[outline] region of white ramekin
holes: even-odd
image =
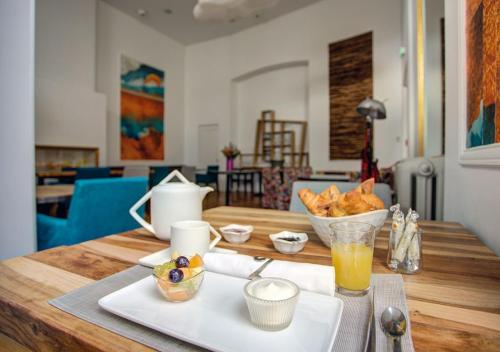
[[[264,330],[275,331],[284,329],[289,326],[292,321],[300,291],[299,287],[292,281],[280,278],[258,278],[247,283],[244,288],[244,294],[252,323],[259,328]],[[256,286],[272,282],[286,285],[293,289],[293,295],[288,298],[280,300],[268,300],[259,298],[253,294],[253,290]]]

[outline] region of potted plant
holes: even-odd
[[[222,152],[226,158],[226,171],[230,171],[234,169],[234,159],[241,154],[240,150],[236,147],[236,145],[231,142],[230,141],[229,145],[225,146],[222,151]]]

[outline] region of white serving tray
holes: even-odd
[[[343,301],[334,297],[301,290],[293,321],[289,327],[281,331],[271,332],[260,330],[252,325],[243,294],[243,287],[248,280],[205,271],[204,281],[196,296],[188,302],[174,303],[166,301],[157,289],[154,277],[150,276],[106,296],[99,300],[99,305],[106,310],[127,319],[163,333],[213,351],[309,351],[331,351],[339,326],[343,308]]]
[[[170,247],[162,250],[155,252],[147,256],[143,257],[138,260],[139,264],[144,266],[153,268],[157,265],[160,265],[171,260],[171,252]],[[228,254],[237,254],[238,252],[234,250],[215,247],[209,252],[223,253]]]

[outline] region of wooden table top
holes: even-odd
[[[0,262],[0,345],[5,345],[12,350],[20,343],[34,350],[89,350],[112,351],[116,350],[139,351],[150,351],[147,347],[72,316],[49,305],[48,300],[103,278],[132,266],[143,256],[165,248],[166,243],[158,240],[144,229],[110,236],[68,247],[60,247]],[[424,271],[417,275],[404,276],[405,286],[410,314],[414,344],[417,351],[500,351],[500,260],[473,235],[458,223],[421,221],[423,232]],[[330,265],[330,253],[314,233],[305,215],[284,211],[228,207],[220,207],[204,211],[204,218],[217,228],[231,223],[252,224],[255,228],[251,240],[240,246],[221,241],[219,247],[235,249],[244,254],[261,255],[282,259]],[[267,235],[284,229],[308,232],[310,239],[302,253],[294,255],[285,255],[275,252]],[[376,238],[374,261],[374,273],[391,273],[385,265],[388,236],[388,223]]]
[[[42,202],[57,201],[63,198],[72,197],[74,190],[74,185],[64,184],[57,185],[41,185],[37,186],[36,190],[36,194],[37,202],[42,203]]]

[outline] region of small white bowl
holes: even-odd
[[[253,226],[249,225],[231,224],[220,228],[221,233],[226,241],[231,243],[240,244],[245,242],[249,240],[252,232],[253,232]]]
[[[305,245],[308,240],[308,237],[306,233],[298,233],[287,231],[283,231],[278,233],[269,235],[270,238],[276,250],[281,253],[286,254],[294,254],[299,252],[303,249]],[[299,241],[288,241],[281,238],[299,238]]]

